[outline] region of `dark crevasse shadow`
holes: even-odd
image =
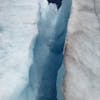
[[[55,3],[56,4],[58,9],[59,9],[62,3],[62,0],[48,0],[49,3]]]

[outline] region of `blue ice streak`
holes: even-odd
[[[43,5],[40,3],[41,4],[39,16],[38,27],[38,34],[36,39],[34,48],[33,49],[33,63],[31,66],[29,74],[29,84],[32,89],[33,93],[33,99],[30,100],[59,100],[61,99],[57,98],[57,80],[58,72],[62,64],[63,60],[63,51],[65,40],[67,28],[66,28],[67,26],[70,13],[71,5],[71,0],[63,0],[60,8],[56,10],[54,9],[55,7],[51,9],[49,9],[47,13],[46,10],[48,9],[43,8]],[[56,0],[58,1],[60,0]],[[43,9],[45,10],[42,10]],[[62,71],[61,72],[62,74]]]

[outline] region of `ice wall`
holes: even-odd
[[[35,35],[37,32],[37,25],[36,27],[37,19],[37,11],[38,9],[36,0],[0,0],[0,100],[15,100],[24,89],[28,83],[28,75],[29,69],[31,62],[31,57],[30,52],[31,44],[34,37],[35,39]],[[16,100],[20,100],[19,98]]]
[[[49,4],[46,0],[40,0],[40,4],[38,25],[38,34],[36,39],[34,48],[33,49],[33,63],[30,69],[30,73],[29,80],[30,80],[29,82],[31,87],[35,93],[34,97],[33,95],[34,100],[61,100],[63,99],[59,96],[61,96],[61,92],[63,91],[59,90],[61,91],[58,96],[58,99],[57,98],[57,92],[56,85],[57,79],[58,71],[62,64],[63,60],[63,51],[66,34],[67,25],[70,13],[71,1],[72,0],[63,0],[62,3],[61,7],[58,9],[57,10],[56,4],[52,3]],[[58,83],[62,80],[60,76]],[[59,88],[61,88],[61,86],[57,86]],[[63,72],[62,70],[61,73]]]
[[[73,0],[72,7],[72,11],[69,24],[68,32],[68,36],[67,38],[68,40],[66,45],[65,60],[67,75],[65,79],[66,80],[65,83],[65,100],[100,100],[100,0]]]

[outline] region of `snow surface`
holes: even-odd
[[[38,9],[37,2],[33,0],[0,0],[0,100],[15,100],[15,99],[24,89],[28,83],[28,74],[31,62],[31,57],[30,52],[31,44],[34,37],[35,39],[35,35],[37,32],[37,28],[36,24],[37,22],[37,11]]]

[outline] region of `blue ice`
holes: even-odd
[[[63,55],[64,57],[63,52],[65,40],[67,29],[68,20],[70,15],[71,1],[72,0],[63,0],[59,2],[58,1],[60,0],[57,0],[57,2],[49,0],[49,2],[46,0],[38,0],[39,2],[38,22],[37,25],[38,33],[34,41],[33,36],[35,32],[35,26],[32,21],[35,19],[36,14],[34,10],[35,9],[37,0],[1,0],[0,3],[0,56],[0,100],[63,100],[62,91],[61,89],[64,72]],[[30,60],[32,57],[32,64],[30,65],[31,61]],[[31,44],[32,38],[33,39],[32,46]],[[30,50],[31,51],[31,55],[29,55]]]
[[[60,8],[58,9],[57,10],[56,3],[52,3],[48,4],[49,3],[45,0],[41,0],[40,5],[39,15],[38,28],[38,33],[33,50],[33,54],[34,60],[33,58],[33,63],[30,69],[29,82],[31,84],[29,84],[35,93],[34,100],[63,100],[61,88],[63,76],[64,71],[64,67],[61,67],[63,63],[63,52],[65,40],[67,30],[67,26],[70,13],[71,4],[71,0],[63,0]]]

